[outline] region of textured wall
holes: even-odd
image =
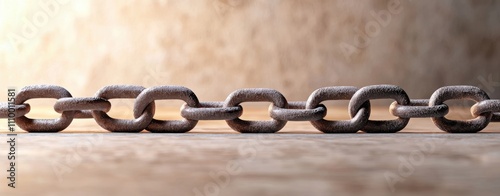
[[[64,86],[75,96],[91,96],[102,86],[113,84],[135,84],[147,86],[175,84],[187,86],[196,92],[201,100],[223,100],[232,90],[248,87],[265,87],[277,89],[291,100],[305,100],[314,89],[324,86],[341,85],[363,86],[371,84],[388,83],[402,86],[412,97],[421,98],[428,97],[438,86],[462,84],[479,85],[494,97],[500,97],[500,22],[500,1],[478,0],[446,0],[436,1],[430,0],[412,1],[408,0],[340,1],[257,0],[253,1],[234,0],[180,1],[167,0],[159,1],[57,1],[53,0],[31,1],[5,1],[0,2],[0,88],[4,89],[8,86],[20,87],[30,84],[48,83]]]

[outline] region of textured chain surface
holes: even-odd
[[[34,85],[22,88],[17,94],[14,101],[7,103],[0,103],[0,118],[14,119],[16,124],[21,128],[29,132],[58,132],[67,128],[75,118],[93,118],[101,127],[112,132],[139,132],[143,130],[158,133],[182,133],[187,132],[194,128],[199,120],[225,120],[232,129],[242,133],[273,133],[282,129],[288,121],[310,121],[315,128],[325,133],[355,133],[360,130],[369,133],[395,133],[405,128],[411,118],[431,118],[437,127],[444,131],[452,133],[473,133],[481,131],[491,122],[500,122],[500,100],[491,100],[485,92],[477,87],[471,86],[451,86],[443,87],[435,91],[430,99],[410,99],[402,88],[392,85],[376,85],[359,88],[347,86],[326,87],[318,89],[312,93],[306,102],[289,102],[278,90],[259,88],[238,90],[230,94],[224,102],[200,102],[194,92],[183,86],[159,86],[148,88],[130,85],[117,85],[107,86],[99,90],[94,97],[75,98],[64,88],[51,85]],[[57,98],[54,108],[56,112],[61,113],[61,117],[57,119],[31,119],[25,116],[30,110],[30,106],[26,101],[37,98]],[[155,100],[164,100],[166,99],[178,99],[185,102],[181,109],[182,120],[162,120],[154,119],[155,109]],[[452,99],[467,99],[477,102],[470,108],[471,114],[476,118],[463,121],[446,119],[449,109],[444,102]],[[239,118],[243,112],[242,102],[268,102],[272,103],[269,108],[270,120],[266,121],[247,121]],[[128,120],[111,118],[107,113],[111,108],[111,104],[108,100],[118,98],[134,98],[133,119]],[[324,120],[328,109],[321,103],[328,100],[349,100],[349,113],[352,119],[337,121]],[[391,104],[390,111],[397,119],[380,121],[369,120],[371,110],[370,101],[374,99],[392,99],[396,101]]]

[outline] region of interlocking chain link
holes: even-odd
[[[103,128],[113,132],[139,132],[145,129],[152,121],[154,114],[155,105],[153,101],[142,112],[141,116],[135,116],[135,119],[129,120],[119,119],[115,119],[108,116],[106,112],[99,110],[93,110],[92,115],[96,122]],[[145,88],[140,86],[128,85],[113,85],[104,87],[96,93],[95,97],[108,100],[108,99],[119,98],[136,98]],[[22,88],[20,93],[23,93]]]
[[[154,103],[155,100],[166,99],[180,99],[186,102],[187,105],[191,107],[198,107],[199,102],[195,94],[190,89],[180,86],[158,86],[143,90],[137,97],[134,106],[134,117],[138,118],[143,114],[145,109]],[[147,131],[158,133],[166,132],[167,133],[181,133],[186,132],[194,128],[199,120],[188,119],[180,120],[168,121],[153,119],[146,128]],[[154,109],[153,112],[154,115]]]
[[[253,89],[243,89],[235,91],[229,95],[223,105],[223,107],[233,107],[238,105],[243,102],[249,101],[260,102],[265,101],[272,102],[274,106],[281,108],[288,108],[288,103],[285,97],[279,92],[275,90],[271,89],[259,88]],[[243,120],[239,118],[234,118],[236,119],[226,120],[227,123],[232,129],[242,133],[273,133],[278,131],[286,125],[287,121],[284,120],[274,119],[267,121],[249,121]]]
[[[491,100],[485,92],[477,87],[471,86],[449,86],[440,88],[433,93],[430,99],[410,99],[402,88],[392,85],[377,85],[367,86],[360,89],[349,86],[326,87],[318,89],[311,94],[306,102],[289,102],[278,90],[259,88],[237,90],[230,94],[224,102],[200,102],[194,92],[183,86],[159,86],[148,88],[130,85],[117,85],[105,86],[96,93],[94,97],[75,98],[64,88],[52,85],[34,85],[22,88],[17,94],[13,103],[0,103],[0,118],[8,118],[15,119],[16,124],[21,128],[29,132],[58,132],[67,128],[74,118],[92,118],[103,128],[112,132],[139,132],[145,130],[157,133],[183,133],[192,130],[199,120],[225,120],[232,129],[242,133],[274,133],[282,129],[288,121],[309,121],[317,129],[325,133],[355,133],[361,130],[368,133],[395,133],[405,128],[411,118],[431,118],[437,127],[444,131],[452,133],[473,133],[481,131],[491,122],[500,122],[500,100]],[[57,119],[31,119],[25,116],[30,112],[30,106],[26,101],[38,98],[55,98],[54,110],[62,115]],[[183,120],[162,120],[154,119],[155,109],[155,100],[164,100],[166,99],[179,99],[187,102],[179,109]],[[239,118],[243,112],[242,102],[271,102],[269,113],[271,120],[265,121],[247,121]],[[469,109],[474,119],[464,121],[446,119],[450,107],[443,102],[452,99],[468,99],[478,102]],[[135,99],[133,110],[134,119],[113,119],[107,113],[112,106],[108,99],[129,98]],[[327,107],[321,103],[328,100],[349,100],[349,113],[352,119],[333,121],[323,119],[327,113]],[[388,110],[398,119],[379,121],[369,120],[371,112],[370,99],[395,99]]]
[[[72,121],[74,117],[75,111],[71,110],[62,112],[61,117],[57,119],[31,119],[25,116],[16,117],[15,121],[18,126],[23,129],[30,132],[58,132],[68,127]],[[65,89],[61,87],[57,86],[47,85],[35,85],[31,86],[28,86],[24,88],[16,95],[15,100],[15,105],[22,105],[25,101],[36,98],[54,98],[58,99],[68,97],[72,97],[70,93]]]
[[[438,105],[443,104],[444,101],[451,99],[466,99],[473,100],[479,102],[489,100],[489,97],[484,91],[477,87],[469,86],[449,86],[447,87],[443,87],[435,91],[431,97],[429,104],[429,106],[434,106]],[[454,120],[450,120],[444,117],[433,117],[432,119],[436,126],[445,131],[455,133],[472,133],[479,132],[487,126],[491,120],[493,112],[485,112],[479,114],[475,119],[464,121]]]
[[[319,130],[325,133],[354,133],[363,128],[366,124],[370,115],[370,101],[365,101],[356,112],[354,115],[351,115],[352,119],[348,120],[336,121],[331,121],[322,119],[311,121],[312,125]],[[337,87],[326,87],[318,89],[311,94],[307,101],[306,106],[307,109],[310,109],[318,107],[323,105],[319,105],[322,101],[331,100],[347,100],[351,99],[354,94],[359,90],[355,87],[345,86],[339,86]]]

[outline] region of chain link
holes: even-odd
[[[349,120],[333,121],[322,119],[311,121],[312,125],[319,130],[325,133],[354,133],[363,128],[366,124],[370,115],[370,101],[365,101],[357,111],[355,115]],[[330,100],[347,100],[351,99],[354,94],[359,90],[355,87],[345,86],[340,86],[338,87],[326,87],[318,89],[311,94],[307,101],[306,108],[311,109],[320,106],[319,104],[323,101]]]
[[[390,98],[395,100],[400,105],[410,105],[410,100],[405,91],[401,88],[397,86],[391,85],[374,85],[360,88],[352,97],[349,103],[349,111],[352,118],[359,110],[365,102],[374,99],[383,99]],[[409,123],[409,118],[403,118],[399,117],[395,120],[386,120],[382,121],[368,120],[362,129],[364,132],[371,133],[392,133],[397,132],[403,129]]]
[[[192,107],[185,103],[181,108],[181,115],[183,118],[195,120],[229,120],[237,118],[242,115],[243,109],[240,105],[233,107],[223,107],[224,102],[200,102],[198,107]]]
[[[229,95],[223,105],[223,107],[233,107],[238,105],[243,102],[251,101],[260,102],[265,101],[272,102],[274,106],[281,108],[287,108],[288,104],[286,99],[281,93],[273,89],[257,88],[251,89],[243,89],[235,91]],[[267,121],[249,121],[243,120],[239,118],[234,118],[236,119],[226,120],[227,123],[232,129],[242,133],[272,133],[276,132],[280,130],[286,125],[287,121],[284,120],[274,119]]]
[[[26,104],[17,105],[13,104],[9,105],[8,103],[0,103],[0,118],[14,118],[23,116],[27,114],[30,110],[30,105],[25,103]]]
[[[191,107],[198,107],[199,103],[198,99],[194,93],[190,89],[180,86],[156,86],[158,87],[153,87],[143,90],[137,97],[134,106],[134,117],[139,118],[144,112],[144,110],[156,100],[165,99],[180,99],[186,102],[187,105]],[[158,120],[153,118],[152,120],[146,128],[147,131],[158,133],[181,133],[186,132],[194,128],[199,120],[188,119],[180,120],[169,120],[171,121]],[[154,115],[154,109],[153,112]]]
[[[97,123],[102,127],[107,130],[114,132],[139,132],[143,130],[150,124],[154,116],[154,112],[155,106],[153,101],[144,109],[142,114],[134,119],[130,120],[119,119],[115,119],[108,116],[106,112],[98,110],[93,110],[92,115]],[[114,85],[110,86],[106,86],[101,89],[96,93],[95,97],[108,100],[108,99],[119,98],[136,98],[145,88],[141,86],[127,85]]]
[[[84,98],[61,98],[57,100],[54,106],[54,110],[59,113],[62,113],[66,111],[74,111],[75,113],[74,118],[93,118],[92,114],[92,110],[97,110],[107,112],[110,110],[111,106],[110,102],[104,99],[95,97],[86,97]]]
[[[471,107],[471,113],[474,117],[478,117],[482,115],[483,114],[490,112],[494,112],[492,118],[490,122],[500,122],[500,100],[485,100],[477,103]]]
[[[448,105],[442,103],[441,105],[433,106],[428,106],[430,99],[415,99],[410,101],[410,105],[401,105],[397,102],[393,102],[390,107],[390,111],[392,115],[402,118],[418,118],[437,117],[441,117],[447,115],[449,111]]]
[[[448,87],[443,87],[435,91],[431,97],[429,102],[429,106],[434,106],[439,105],[444,103],[442,102],[452,99],[464,99],[473,100],[477,102],[480,102],[485,100],[489,100],[489,97],[484,91],[477,87],[471,86],[446,86]],[[478,132],[485,128],[489,123],[492,117],[492,112],[484,112],[474,119],[465,121],[455,120],[450,120],[443,116],[441,117],[433,117],[432,119],[436,126],[443,130],[447,132],[454,133],[473,133]]]
[[[27,131],[32,132],[58,132],[68,127],[73,120],[75,111],[63,111],[59,119],[31,119],[25,116],[15,118],[15,123],[21,128]],[[15,105],[19,105],[24,104],[24,102],[31,99],[40,98],[53,98],[58,99],[66,97],[72,97],[72,95],[65,89],[61,87],[52,85],[34,85],[22,88],[18,93],[15,98]]]
[[[440,88],[433,93],[430,99],[410,99],[402,88],[392,85],[374,85],[361,88],[347,86],[327,87],[318,89],[311,94],[306,102],[288,102],[284,96],[276,90],[259,88],[251,89],[240,89],[230,94],[224,102],[200,102],[194,92],[183,86],[159,86],[148,88],[130,85],[118,85],[106,86],[101,89],[92,97],[73,98],[71,94],[64,88],[52,85],[34,85],[22,88],[17,94],[14,102],[0,103],[0,118],[13,118],[19,127],[29,132],[58,132],[67,128],[74,118],[92,118],[103,128],[112,132],[139,132],[145,129],[151,132],[164,133],[183,133],[192,130],[199,120],[225,120],[232,129],[242,133],[273,133],[282,129],[288,121],[310,121],[315,128],[325,133],[355,133],[360,130],[369,133],[395,133],[405,128],[411,118],[431,118],[438,128],[444,131],[452,133],[473,133],[481,131],[491,122],[500,122],[500,100],[491,100],[485,92],[477,87],[471,86],[449,86]],[[62,115],[57,119],[31,119],[25,116],[30,112],[30,106],[26,101],[38,98],[55,98],[54,110]],[[158,120],[153,118],[155,113],[155,100],[164,100],[166,99],[179,99],[187,102],[179,109],[183,120]],[[474,119],[464,121],[446,119],[450,107],[443,102],[452,99],[467,99],[477,101],[470,109]],[[243,112],[242,102],[271,102],[268,113],[272,120],[264,121],[247,121],[239,118]],[[327,107],[321,103],[328,100],[349,100],[349,113],[352,119],[346,120],[332,121],[323,119],[327,113]],[[135,99],[133,110],[134,119],[115,119],[107,115],[112,105],[108,99],[129,98]],[[371,110],[369,101],[375,99],[395,99],[388,110],[398,119],[379,121],[369,120]]]
[[[271,118],[280,120],[289,121],[313,121],[321,119],[326,116],[327,111],[325,105],[319,105],[315,108],[310,109],[306,108],[306,102],[289,102],[287,108],[281,108],[273,105],[272,109],[270,113]]]

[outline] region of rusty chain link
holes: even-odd
[[[199,120],[225,120],[232,129],[242,133],[274,133],[282,129],[288,121],[309,121],[317,129],[325,133],[355,133],[360,130],[369,133],[395,133],[405,128],[411,118],[431,118],[437,127],[444,131],[452,133],[473,133],[481,131],[491,122],[500,122],[500,100],[491,100],[485,92],[477,87],[471,86],[449,86],[440,88],[433,93],[430,99],[410,99],[402,88],[392,85],[379,85],[367,86],[360,89],[348,86],[326,87],[318,89],[311,94],[306,102],[290,102],[277,90],[260,88],[250,89],[240,89],[230,94],[224,102],[200,102],[194,92],[183,86],[159,86],[148,88],[130,85],[117,85],[105,86],[96,93],[94,97],[73,98],[71,94],[64,88],[52,85],[34,85],[22,88],[17,94],[14,102],[0,103],[0,118],[8,118],[15,119],[16,124],[21,128],[29,132],[58,132],[67,128],[74,118],[92,118],[103,128],[112,132],[139,132],[143,130],[159,133],[183,133],[192,130]],[[54,110],[62,115],[57,119],[31,119],[25,116],[30,112],[30,106],[26,101],[39,98],[55,98]],[[155,100],[164,100],[166,99],[179,99],[187,102],[179,109],[183,120],[160,120],[153,118],[155,113]],[[271,120],[265,121],[247,121],[239,118],[243,112],[242,102],[271,102],[269,113]],[[466,99],[476,101],[470,110],[474,119],[463,121],[446,119],[450,107],[443,102],[452,99]],[[112,106],[108,99],[129,98],[135,99],[133,110],[134,119],[114,119],[107,115]],[[333,121],[323,119],[327,113],[327,107],[321,103],[330,100],[349,100],[349,113],[352,119]],[[381,121],[369,120],[371,110],[370,101],[375,99],[395,99],[388,111],[398,119]]]
[[[15,122],[19,127],[29,132],[58,132],[68,127],[72,121],[74,117],[75,111],[63,111],[59,119],[31,119],[25,116],[16,117]],[[53,98],[58,99],[72,96],[67,90],[63,88],[58,86],[46,85],[35,85],[31,86],[28,86],[24,88],[16,95],[15,100],[15,105],[22,105],[25,101],[36,98]]]
[[[370,115],[370,102],[366,100],[362,105],[356,112],[354,116],[351,120],[331,121],[322,119],[311,121],[312,125],[319,130],[326,133],[354,133],[363,128],[367,122]],[[323,101],[330,100],[347,100],[351,99],[354,94],[359,90],[355,87],[345,86],[340,86],[338,87],[326,87],[318,89],[312,93],[308,99],[306,104],[306,108],[311,109],[320,106],[319,104]]]
[[[489,100],[489,97],[484,91],[477,87],[471,86],[449,86],[447,87],[443,87],[435,91],[431,97],[429,102],[429,106],[434,106],[438,105],[443,104],[444,101],[452,99],[465,99],[472,100],[478,102]],[[479,131],[483,129],[488,125],[491,120],[493,113],[491,111],[480,113],[475,119],[464,121],[454,120],[450,120],[444,117],[433,117],[432,119],[436,126],[443,130],[447,132],[458,133],[474,133]]]
[[[54,110],[59,113],[63,113],[65,111],[75,111],[74,118],[93,118],[92,114],[92,110],[97,110],[107,112],[110,110],[111,106],[110,102],[104,99],[95,97],[87,97],[83,98],[61,98],[56,102],[54,106]]]
[[[359,110],[365,102],[374,99],[381,99],[390,98],[395,100],[400,105],[409,105],[410,100],[405,91],[398,86],[390,85],[374,85],[361,88],[353,95],[349,103],[349,111],[352,118]],[[362,129],[364,132],[371,133],[392,133],[397,132],[403,129],[408,123],[410,119],[406,118],[399,117],[395,120],[388,120],[380,121],[368,120]]]
[[[194,93],[190,89],[180,86],[156,86],[158,87],[153,87],[143,90],[137,97],[134,106],[134,117],[138,118],[143,114],[145,110],[149,105],[153,104],[155,100],[166,99],[180,99],[186,102],[187,105],[191,107],[198,107],[199,103],[198,99]],[[181,133],[186,132],[194,128],[199,120],[186,119],[182,120],[165,121],[163,120],[158,120],[153,118],[152,120],[146,128],[147,131],[160,133],[164,132],[171,133]],[[154,109],[153,112],[154,115]]]
[[[103,128],[113,132],[139,132],[145,129],[152,121],[154,114],[155,105],[152,101],[143,111],[140,116],[135,116],[135,119],[130,120],[116,119],[109,117],[106,112],[99,110],[93,110],[92,115],[96,122]],[[125,85],[113,85],[104,87],[96,93],[95,97],[103,99],[124,98],[134,98],[138,97],[141,92],[145,90],[145,88],[141,86]],[[23,92],[21,88],[20,94]]]
[[[235,91],[229,95],[223,105],[223,107],[233,107],[238,105],[243,102],[250,101],[260,102],[265,101],[272,102],[274,106],[281,108],[288,108],[288,104],[286,98],[279,92],[275,90],[271,89],[259,88],[253,89],[242,89]],[[267,121],[249,121],[243,120],[239,118],[234,119],[226,120],[227,123],[232,129],[242,133],[273,133],[278,131],[284,127],[287,121],[278,119],[274,119]]]
[[[25,104],[9,106],[9,104],[0,102],[0,118],[10,118],[8,117],[14,118],[23,116],[27,114],[30,110],[30,106],[29,104]],[[10,117],[9,114],[11,112],[12,112],[12,115]],[[10,109],[11,111],[9,111]]]

